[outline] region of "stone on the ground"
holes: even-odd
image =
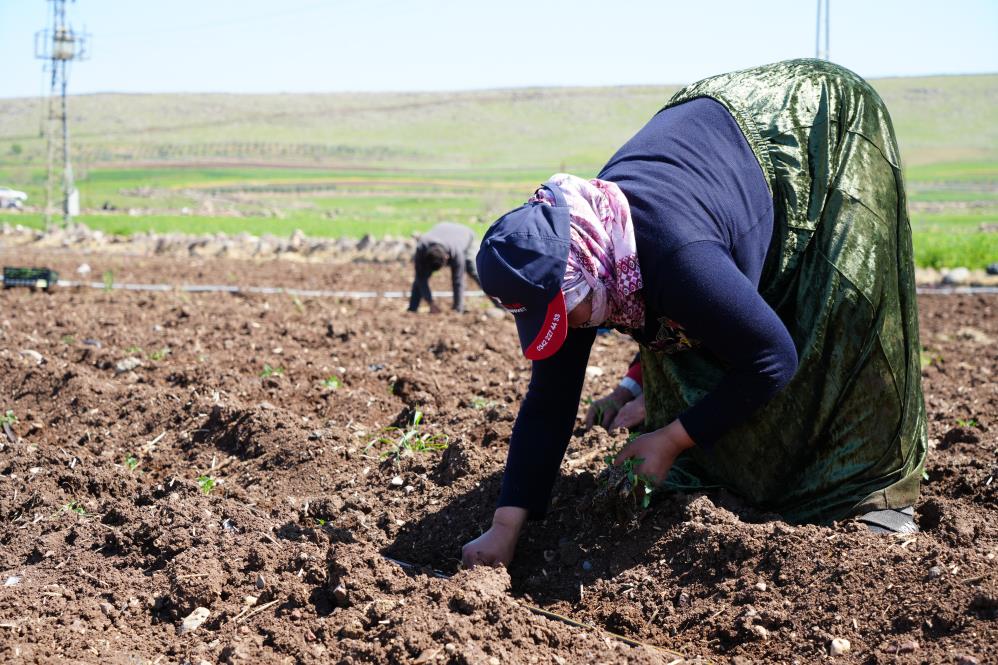
[[[43,364],[44,360],[42,354],[32,349],[21,349],[20,354],[24,357],[28,357],[35,361],[36,364],[39,365]]]
[[[835,638],[831,640],[829,647],[830,656],[838,656],[843,655],[849,652],[851,648],[851,645],[848,639],[842,638]]]
[[[134,356],[123,359],[114,366],[117,373],[124,373],[133,370],[142,365],[142,360]]]
[[[346,607],[348,604],[348,592],[345,586],[341,583],[336,586],[333,590],[333,597],[338,607]]]
[[[193,631],[203,624],[210,614],[209,609],[202,607],[198,607],[182,620],[182,622],[178,630],[178,634],[183,635]]]
[[[970,271],[965,267],[957,267],[944,272],[942,279],[943,284],[950,285],[962,285],[967,283],[970,278]]]

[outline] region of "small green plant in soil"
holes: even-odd
[[[160,361],[166,358],[170,354],[171,350],[166,347],[153,352],[149,356],[151,360],[156,361]]]
[[[978,427],[978,422],[974,419],[958,419],[956,422],[957,426],[963,428],[969,428]]]
[[[216,484],[216,479],[208,475],[201,475],[196,480],[198,486],[202,493],[209,496],[215,488]]]
[[[79,515],[84,516],[88,515],[85,509],[78,501],[74,500],[63,506],[61,510],[64,512],[73,512]]]
[[[381,459],[393,458],[396,460],[415,453],[427,453],[441,451],[447,448],[449,440],[446,434],[432,434],[421,430],[423,415],[422,411],[416,410],[408,428],[390,427],[383,429],[381,435],[371,440],[368,444],[368,448],[378,445],[385,445],[389,448],[380,454]]]
[[[938,354],[929,352],[928,350],[923,348],[920,353],[920,368],[924,370],[928,367],[941,361],[942,360],[942,356]]]
[[[126,354],[133,355],[143,355],[144,353],[141,347],[135,346],[133,345],[124,350]]]
[[[342,382],[340,378],[334,375],[332,375],[323,380],[322,384],[324,388],[332,390],[336,390],[342,386]]]
[[[644,458],[630,458],[623,461],[619,466],[625,482],[623,493],[630,497],[635,505],[645,509],[649,507],[656,483],[651,477],[638,473],[637,468],[644,462]],[[615,466],[613,462],[616,456],[615,452],[604,457],[604,461],[612,473]]]
[[[282,376],[284,373],[284,369],[281,367],[273,367],[268,364],[265,364],[260,374],[260,378],[266,378],[274,376]]]
[[[125,459],[124,463],[129,471],[133,471],[139,466],[139,462],[137,457],[133,454],[129,454]]]
[[[474,409],[479,410],[487,409],[496,406],[496,402],[481,396],[476,396],[471,399],[471,404]]]
[[[75,343],[75,337],[72,335],[63,335],[61,338],[61,342],[66,345],[71,345]]]
[[[4,425],[8,425],[8,426],[16,424],[18,420],[13,410],[8,409],[4,415],[0,415],[0,426]]]
[[[103,289],[105,292],[109,292],[113,290],[114,284],[114,274],[112,270],[106,270],[103,274]]]
[[[595,415],[594,424],[601,424],[603,421],[603,417],[606,412],[606,406],[602,404],[597,402],[591,398],[586,398],[585,403],[589,406],[595,404]]]

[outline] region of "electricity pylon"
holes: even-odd
[[[67,103],[68,70],[70,61],[87,59],[88,34],[75,32],[66,22],[66,0],[48,0],[52,5],[52,22],[51,27],[35,33],[35,58],[47,60],[51,69],[51,81],[48,102],[47,143],[47,172],[45,214],[46,225],[51,225],[54,209],[54,192],[59,175],[56,156],[62,156],[62,188],[61,205],[64,224],[69,224],[73,216],[79,213],[79,196],[74,184],[70,153]]]

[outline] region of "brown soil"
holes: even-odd
[[[484,299],[472,299],[471,314],[407,315],[404,300],[341,301],[332,299],[59,289],[50,295],[12,288],[0,294],[0,415],[10,409],[17,419],[0,438],[0,656],[3,662],[304,662],[542,663],[675,662],[674,652],[711,662],[812,662],[827,657],[833,637],[852,643],[840,663],[998,661],[998,351],[998,296],[925,296],[920,299],[931,454],[919,512],[922,533],[908,537],[876,536],[855,523],[794,527],[746,508],[725,494],[657,496],[648,511],[594,511],[603,454],[622,438],[599,430],[575,437],[546,522],[528,528],[511,570],[458,571],[461,544],[487,527],[498,490],[507,441],[530,368],[517,351],[512,320],[492,317]],[[69,274],[85,259],[97,275],[114,268],[118,280],[406,290],[411,276],[406,263],[325,265],[0,253],[4,263],[49,265]],[[585,395],[607,393],[634,350],[628,339],[600,336]],[[422,432],[449,436],[448,449],[385,458],[389,445],[369,441],[409,428],[416,410],[423,412]],[[533,614],[525,605],[541,606],[600,629],[581,628]],[[202,625],[183,634],[179,625],[198,607],[210,612]],[[601,632],[609,630],[663,649],[632,647]],[[429,567],[409,572],[383,558],[383,554]],[[343,382],[337,389],[322,383],[333,374]]]

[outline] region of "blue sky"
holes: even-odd
[[[542,0],[294,0],[79,0],[68,6],[72,26],[92,33],[91,60],[73,65],[69,92],[302,92],[475,89],[501,87],[686,83],[719,72],[814,53],[816,0],[563,0],[546,2]],[[998,0],[831,0],[831,59],[869,77],[998,72]],[[51,5],[43,0],[0,0],[0,97],[36,96],[45,89],[42,62],[33,58],[34,31],[46,27]]]

